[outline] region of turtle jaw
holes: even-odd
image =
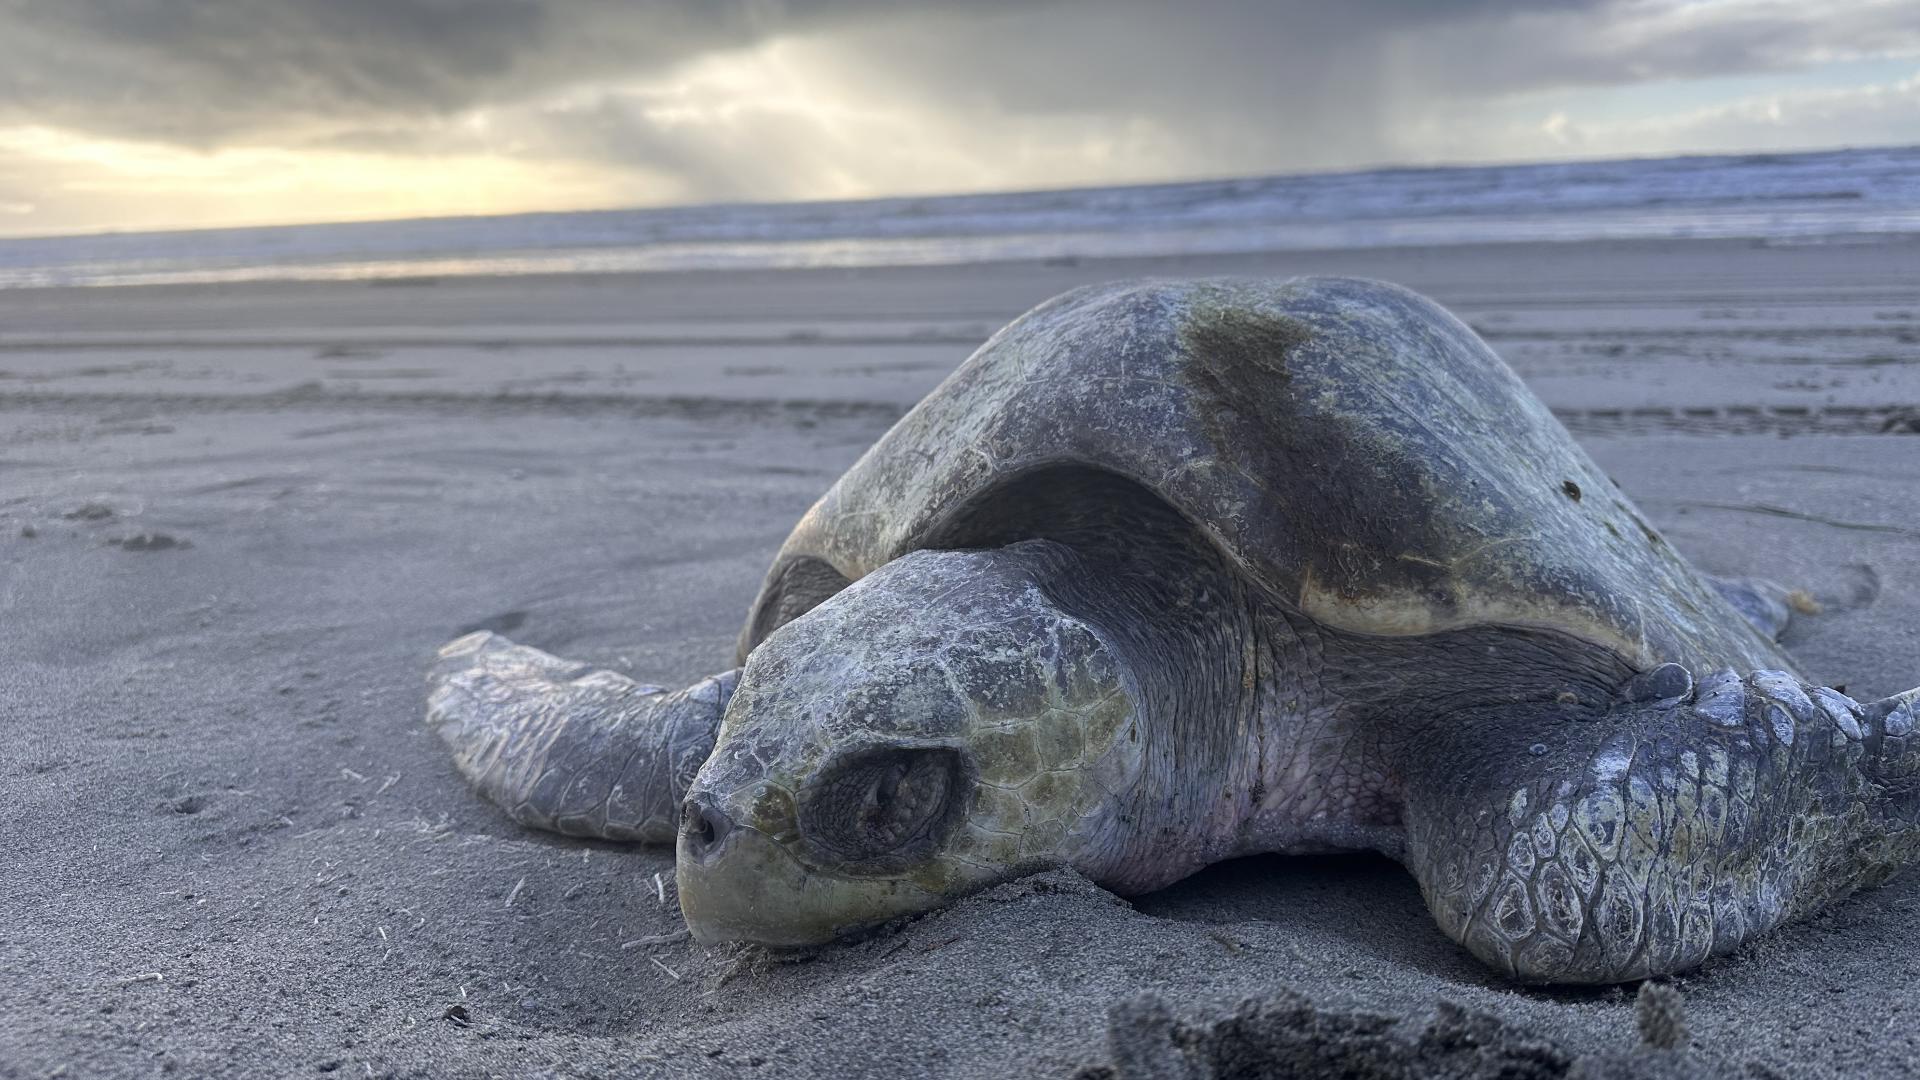
[[[697,853],[684,833],[679,844],[676,877],[683,917],[694,937],[702,942],[745,941],[782,949],[818,945],[899,916],[929,910],[945,900],[905,879],[849,877],[823,872],[804,865],[782,845],[754,827],[734,825],[717,845]]]

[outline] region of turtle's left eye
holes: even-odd
[[[963,782],[963,768],[959,752],[945,748],[924,749],[881,749],[856,754],[831,767],[808,795],[801,816],[801,830],[811,840],[846,861],[908,861],[936,847],[954,816]]]

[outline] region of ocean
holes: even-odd
[[[1471,243],[1691,237],[1746,238],[1779,243],[1870,242],[1877,236],[1920,233],[1920,147],[1802,153],[1461,167],[1408,168],[1049,191],[823,202],[736,204],[205,230],[0,239],[0,288],[278,280],[367,280],[483,274],[551,274],[699,269],[880,266]]]

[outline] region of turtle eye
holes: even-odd
[[[801,829],[809,839],[845,861],[909,861],[936,846],[954,816],[963,768],[958,751],[946,748],[925,749],[882,749],[855,754],[832,767],[815,786],[801,814]]]

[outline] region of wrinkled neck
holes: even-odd
[[[1247,793],[1255,786],[1260,732],[1255,693],[1265,679],[1248,588],[1215,546],[1189,519],[1135,481],[1096,469],[1067,467],[1044,470],[1010,482],[972,506],[938,542],[960,547],[1008,549],[1019,540],[1046,540],[1056,562],[1036,578],[1052,604],[1095,629],[1115,658],[1126,693],[1133,699],[1138,742],[1115,750],[1133,755],[1125,784],[1109,789],[1098,820],[1088,821],[1073,864],[1089,877],[1121,892],[1143,892],[1169,883],[1234,852],[1247,810]]]
[[[1404,776],[1410,762],[1424,759],[1436,734],[1523,708],[1575,713],[1598,706],[1631,671],[1612,652],[1547,631],[1479,627],[1416,637],[1367,636],[1335,631],[1252,597],[1230,570],[1206,559],[1157,561],[1162,573],[1143,573],[1095,552],[1080,556],[1086,570],[1062,587],[1058,602],[1106,633],[1135,694],[1144,747],[1135,785],[1124,794],[1117,832],[1081,870],[1107,887],[1129,894],[1163,887],[1217,861],[1247,854],[1372,850],[1400,858],[1404,847]]]
[[[1243,585],[1201,541],[1150,535],[1146,543],[1121,548],[1093,545],[1073,548],[1071,560],[1041,582],[1059,608],[1094,627],[1117,659],[1125,689],[1135,706],[1139,757],[1126,790],[1113,792],[1108,819],[1090,833],[1077,868],[1110,889],[1131,894],[1161,887],[1234,853],[1248,812],[1248,798],[1255,785],[1260,728],[1255,701],[1262,676],[1251,607]]]

